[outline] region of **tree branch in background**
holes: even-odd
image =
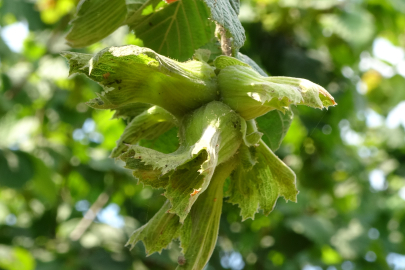
[[[87,229],[92,223],[96,217],[98,213],[104,206],[107,202],[109,198],[109,196],[106,192],[102,192],[97,199],[86,213],[82,219],[76,227],[71,233],[69,238],[73,241],[78,241]]]

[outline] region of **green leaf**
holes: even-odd
[[[247,120],[255,118],[275,109],[279,110],[284,112],[289,105],[306,105],[312,107],[321,109],[325,107],[336,105],[336,103],[331,95],[322,87],[309,81],[304,79],[285,77],[264,77],[249,67],[235,65],[233,66],[228,66],[221,70],[218,76],[218,82],[221,95],[223,102],[229,106]]]
[[[204,62],[194,60],[183,63],[172,60],[149,49],[131,45],[119,47],[110,47],[101,51],[89,60],[89,55],[69,52],[61,54],[68,59],[70,64],[70,73],[82,73],[103,86],[105,90],[98,98],[91,100],[88,104],[92,107],[98,109],[120,109],[131,103],[141,102],[160,106],[176,116],[180,118],[186,113],[217,98],[217,88],[215,74],[213,68]]]
[[[127,18],[129,19],[133,17],[134,15],[143,5],[152,3],[152,1],[146,0],[125,0],[127,8]],[[158,4],[160,2],[158,1],[153,1],[154,5]],[[127,24],[127,21],[126,22]]]
[[[223,195],[223,188],[224,182],[236,165],[235,160],[231,160],[217,167],[207,190],[202,194],[194,205],[181,230],[180,237],[182,251],[186,260],[185,264],[177,266],[176,270],[186,270],[203,269],[210,258],[215,247],[218,236],[218,232],[221,213],[222,213]]]
[[[330,9],[341,4],[342,3],[338,0],[314,0],[310,1],[294,0],[280,0],[278,4],[282,7],[296,8],[303,9],[311,9],[309,8],[317,9],[321,10]]]
[[[320,21],[324,28],[329,30],[339,36],[346,41],[351,44],[360,46],[367,43],[373,38],[375,30],[375,21],[373,16],[367,11],[363,9],[357,9],[353,10],[347,11],[341,14],[325,14],[320,17]]]
[[[7,149],[1,150],[0,148],[0,187],[5,186],[13,188],[22,188],[34,175],[35,170],[33,165],[31,156],[25,152],[19,151],[12,151]]]
[[[178,237],[180,233],[180,229],[182,225],[179,221],[179,217],[177,215],[168,213],[167,212],[170,208],[170,204],[168,200],[161,208],[152,218],[148,223],[133,232],[131,236],[126,245],[132,249],[138,241],[142,241],[145,245],[146,253],[148,256],[156,252],[160,253],[163,249],[168,247],[172,240]]]
[[[193,56],[193,59],[200,61],[206,62],[210,62],[209,61],[211,57],[211,51],[208,49],[203,49],[201,48],[196,50]]]
[[[115,158],[124,152],[125,152],[128,147],[127,144],[135,144],[143,138],[154,139],[158,137],[170,129],[174,127],[177,122],[175,118],[169,113],[165,110],[157,106],[153,106],[147,110],[137,116],[129,123],[124,132],[117,143],[117,147],[112,151],[111,157]]]
[[[239,205],[241,209],[241,215],[243,220],[250,218],[254,219],[254,216],[261,208],[266,216],[273,210],[278,197],[282,196],[287,200],[295,202],[298,192],[296,188],[296,177],[293,171],[280,160],[266,145],[262,140],[256,150],[257,163],[249,171],[243,166],[238,166],[235,171],[231,176],[231,183],[228,191],[230,195],[228,202]]]
[[[381,81],[375,89],[368,90],[366,94],[368,102],[370,107],[378,113],[384,115],[388,115],[393,108],[405,100],[405,91],[398,91],[405,83],[405,78],[398,73],[390,78],[387,78]]]
[[[396,10],[402,12],[400,13],[405,13],[405,2],[401,0],[389,0],[389,1],[391,4]]]
[[[329,242],[331,237],[336,233],[336,229],[334,227],[332,222],[328,219],[320,215],[314,214],[309,216],[304,214],[303,215],[296,217],[288,219],[285,223],[287,226],[293,228],[297,226],[298,223],[303,229],[302,234],[312,241],[321,245]]]
[[[242,124],[244,120],[223,103],[214,101],[186,115],[181,121],[179,131],[180,146],[174,153],[166,154],[147,148],[135,145],[129,147],[128,151],[119,157],[126,162],[126,167],[133,170],[133,174],[143,183],[156,188],[166,188],[164,195],[170,200],[172,207],[169,212],[179,214],[181,223],[183,222],[197,198],[206,190],[216,167],[231,158],[236,152],[242,141]]]
[[[168,5],[159,0],[146,1],[142,6],[132,6],[130,11],[131,15],[126,22],[131,29],[135,31],[136,36],[143,40],[144,44],[159,53],[181,61],[184,61],[191,58],[195,50],[209,42],[214,35],[214,24],[208,19],[210,16],[209,10],[203,1],[199,0],[188,0],[178,1]]]
[[[4,245],[0,245],[0,269],[15,270],[32,270],[36,269],[36,263],[35,259],[31,253],[27,250],[23,248],[19,247],[12,247]]]
[[[106,37],[113,32],[120,26],[122,25],[125,20],[127,12],[127,8],[124,0],[111,1],[109,0],[82,0],[77,7],[77,12],[75,18],[71,21],[72,27],[66,37],[68,45],[75,48],[88,46]]]
[[[278,110],[274,110],[260,117],[256,118],[260,131],[264,132],[263,140],[271,149],[272,151],[276,151],[280,147],[281,143],[289,129],[290,126],[293,119],[293,111],[289,108],[285,109],[284,113]]]
[[[36,196],[52,206],[57,202],[58,196],[57,188],[54,181],[52,179],[52,170],[45,165],[42,160],[41,160],[32,156],[31,155],[31,159],[35,167],[35,174],[32,180],[32,188]]]
[[[237,56],[237,58],[247,64],[261,75],[265,77],[267,77],[268,76],[264,70],[254,61],[249,57],[239,52]]]
[[[231,6],[236,13],[238,15],[239,15],[240,7],[240,0],[229,0],[229,1],[231,5]]]
[[[214,37],[211,41],[207,43],[199,49],[205,49],[210,51],[211,52],[209,60],[206,62],[210,63],[217,57],[221,55],[222,55],[221,45],[218,40],[218,39]]]
[[[232,48],[235,53],[242,47],[244,43],[246,38],[244,29],[241,23],[238,18],[239,5],[237,0],[203,0],[208,6],[211,11],[211,18],[215,21],[220,25],[224,27],[232,39]]]

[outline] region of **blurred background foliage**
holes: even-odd
[[[281,198],[269,217],[257,213],[255,220],[241,221],[238,207],[225,203],[221,220],[218,245],[206,269],[301,269],[306,270],[405,269],[405,52],[405,3],[399,0],[242,0],[240,18],[246,30],[247,40],[241,51],[249,56],[271,75],[306,78],[325,87],[335,98],[339,105],[324,112],[304,107],[294,108],[295,118],[278,154],[297,174],[299,193],[297,204],[285,203]],[[68,77],[68,67],[59,52],[70,49],[64,40],[78,0],[0,0],[0,269],[16,270],[47,269],[132,269],[137,270],[174,269],[180,251],[177,242],[169,250],[147,257],[141,242],[130,252],[124,245],[132,231],[148,221],[164,202],[162,191],[140,186],[123,166],[108,157],[125,126],[125,121],[117,119],[111,120],[112,113],[88,108],[85,103],[101,90],[99,86],[81,76]],[[142,45],[142,40],[136,38],[125,25],[100,42],[79,51],[93,53],[107,46],[129,44]],[[143,141],[163,150],[170,151],[162,141]]]

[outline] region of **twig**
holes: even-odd
[[[82,219],[76,227],[70,234],[70,238],[72,241],[76,241],[80,239],[83,234],[92,223],[93,221],[96,217],[98,213],[103,207],[107,202],[109,198],[109,196],[106,192],[102,192],[97,199],[86,213]]]
[[[230,38],[227,38],[226,33],[226,31],[222,25],[216,24],[216,36],[220,35],[220,41],[222,53],[227,56],[232,56],[232,43]]]

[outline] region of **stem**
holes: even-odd
[[[217,37],[219,34],[220,38],[221,48],[223,55],[230,56],[232,56],[232,43],[230,38],[227,38],[225,29],[222,25],[216,24],[216,33]]]

